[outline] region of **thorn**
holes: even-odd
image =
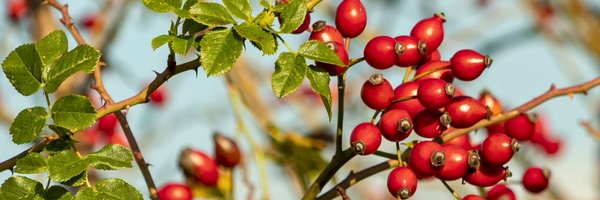
[[[158,71],[152,70],[156,75],[157,76],[161,75],[159,74],[161,73],[156,72]]]
[[[583,94],[586,95],[587,95],[587,90],[582,91]]]
[[[572,102],[574,94],[575,93],[569,93],[567,94]]]
[[[153,168],[153,165],[148,163],[146,163],[144,164],[148,167],[152,166]]]
[[[552,83],[550,89],[551,90],[555,90],[555,88],[556,88],[554,83]]]
[[[520,115],[524,115],[527,113],[522,110],[518,109],[516,110],[519,114]]]
[[[126,112],[124,113],[125,117],[128,113],[131,106],[130,105],[126,105],[124,108],[126,109]]]
[[[194,69],[196,76],[197,79],[198,77],[198,68],[196,68]]]
[[[107,67],[106,63],[100,61],[98,64],[98,65]]]

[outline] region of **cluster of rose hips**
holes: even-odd
[[[368,42],[364,50],[364,59],[373,68],[383,70],[395,66],[416,68],[416,80],[404,83],[395,89],[380,73],[373,74],[362,86],[361,97],[366,106],[377,111],[384,111],[378,124],[370,123],[362,123],[356,126],[350,137],[351,148],[359,155],[368,155],[377,151],[383,138],[393,142],[399,142],[407,138],[413,130],[422,138],[436,138],[449,129],[470,127],[482,120],[490,118],[494,113],[486,103],[464,95],[452,83],[455,78],[464,81],[471,81],[479,77],[492,63],[492,59],[475,51],[467,49],[456,52],[450,61],[441,61],[438,49],[444,37],[443,24],[446,20],[442,12],[417,23],[409,35],[404,35],[393,38],[388,36],[375,37]],[[529,140],[533,136],[535,125],[535,116],[528,114],[506,121],[499,131],[490,133],[479,149],[473,149],[467,135],[442,145],[432,141],[424,141],[414,144],[410,152],[408,164],[403,163],[388,175],[388,188],[393,197],[405,199],[415,194],[418,179],[433,177],[446,181],[461,179],[473,185],[483,187],[492,186],[512,175],[504,166],[520,148],[518,141]],[[337,28],[320,21],[315,22],[308,40],[318,40],[332,49],[346,65],[349,61],[347,52],[344,46],[344,38],[353,38],[361,34],[366,25],[366,13],[360,0],[345,0],[338,6],[335,19]],[[537,193],[546,188],[548,183],[549,171],[531,167],[525,174],[523,184],[527,190]],[[346,71],[348,67],[316,62],[316,66],[323,68],[332,76],[340,75]],[[307,29],[310,18],[308,13],[305,22],[295,32],[300,33]],[[467,141],[469,145],[461,145],[459,140]]]
[[[216,159],[201,151],[188,148],[185,149],[180,153],[179,164],[188,180],[194,181],[194,183],[199,183],[207,187],[212,187],[216,186],[219,179],[219,165],[228,168],[232,168],[239,164],[241,159],[240,151],[236,143],[232,140],[216,132],[213,137],[215,145],[215,151]],[[158,192],[159,195],[162,200],[191,200],[193,197],[191,190],[186,184],[171,182],[161,187]]]

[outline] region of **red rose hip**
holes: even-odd
[[[193,196],[190,188],[186,185],[178,183],[169,183],[158,189],[158,194],[161,200],[192,200]]]
[[[350,140],[351,144],[350,144],[355,153],[361,155],[368,155],[376,151],[380,145],[382,136],[380,131],[378,127],[371,123],[361,123],[355,127],[351,134]]]
[[[408,164],[415,174],[426,177],[436,175],[442,171],[446,161],[446,156],[442,147],[438,143],[430,141],[423,141],[416,144],[412,149],[410,153],[409,160]]]
[[[479,77],[485,69],[490,67],[493,61],[488,55],[484,56],[475,51],[466,49],[465,50],[461,50],[455,53],[451,59],[451,69],[452,73],[457,79],[465,81],[471,81]]]
[[[213,134],[213,138],[215,145],[215,149],[216,159],[219,164],[223,166],[231,168],[237,165],[241,161],[241,156],[240,151],[236,143],[232,140],[218,133]]]
[[[416,192],[417,186],[417,178],[414,172],[408,167],[398,167],[392,170],[388,176],[387,183],[388,190],[392,196],[401,199],[407,199],[411,197]]]
[[[419,136],[427,138],[434,138],[440,136],[448,127],[451,122],[451,117],[447,113],[434,109],[424,109],[415,115],[413,119],[414,124],[414,130]]]
[[[361,91],[361,98],[365,105],[372,109],[377,110],[381,110],[386,108],[390,105],[392,101],[394,96],[394,92],[392,87],[390,83],[384,78],[382,74],[376,73],[371,75],[369,79],[363,84]]]
[[[536,167],[532,167],[528,169],[527,170],[523,176],[522,183],[526,190],[533,193],[538,193],[546,189],[548,185],[550,176],[551,176],[551,173],[549,169],[543,169]]]
[[[295,30],[290,33],[296,34],[299,34],[304,32],[310,26],[310,22],[311,18],[310,17],[310,13],[307,12],[305,16],[305,18],[302,24]],[[290,3],[286,0],[281,0],[280,3]],[[279,23],[282,24],[282,20],[280,16],[278,16]]]
[[[399,102],[394,103],[390,107],[393,109],[403,109],[407,111],[412,119],[420,111],[425,109],[419,102],[416,98],[418,88],[420,84],[419,82],[406,82],[397,87],[394,91],[394,98],[395,100],[403,98],[412,97],[416,97],[413,99],[406,100]]]
[[[498,134],[489,135],[482,144],[480,155],[483,162],[493,167],[498,167],[502,166],[510,161],[514,154],[520,150],[520,146],[516,139],[512,139],[504,134]]]
[[[492,167],[482,162],[474,173],[467,173],[463,178],[463,180],[472,185],[480,187],[488,187],[496,184],[502,180],[506,180],[507,178],[512,176],[512,173],[507,168],[501,167]]]
[[[15,21],[17,21],[23,17],[28,13],[28,1],[26,0],[9,0],[8,2],[8,6],[7,6],[10,16],[11,19]]]
[[[366,45],[364,51],[364,57],[366,62],[371,66],[376,69],[382,70],[387,69],[393,66],[402,54],[403,56],[404,48],[402,44],[397,42],[395,39],[388,36],[379,36],[370,40]]]
[[[335,20],[336,26],[339,31],[343,37],[347,37],[352,38],[356,37],[362,33],[366,26],[367,22],[367,16],[366,11],[363,5],[360,0],[344,0],[337,8]]]
[[[421,57],[421,55],[427,51],[427,46],[423,41],[419,41],[409,36],[399,36],[394,38],[398,43],[402,44],[404,50],[402,54],[398,58],[396,62],[396,66],[405,67],[409,67],[414,65],[418,63]]]
[[[401,109],[392,109],[382,115],[379,126],[382,134],[384,138],[390,141],[395,142],[401,141],[407,138],[411,134],[413,126],[412,120],[409,114],[405,110]]]
[[[459,136],[449,141],[444,143],[444,145],[446,144],[458,146],[462,148],[467,151],[472,150],[473,148],[470,138],[468,134],[464,134],[464,135]],[[446,132],[448,132],[454,129],[451,125],[450,128],[445,131]]]
[[[179,163],[185,174],[189,176],[192,176],[201,183],[207,186],[216,186],[218,179],[218,175],[217,163],[210,157],[202,152],[186,148],[181,152]]]
[[[482,197],[477,195],[476,195],[468,195],[464,197],[463,196],[462,200],[487,200]]]
[[[505,185],[503,184],[499,184],[495,186],[492,189],[488,191],[487,196],[487,200],[516,200],[516,197],[513,191]]]
[[[415,25],[411,31],[410,35],[416,39],[425,42],[427,46],[427,52],[424,54],[430,54],[436,50],[442,42],[444,37],[444,32],[443,23],[446,21],[443,13],[436,13],[433,17],[421,20]]]
[[[535,123],[537,119],[537,115],[534,113],[529,113],[526,115],[522,115],[512,119],[505,121],[504,126],[505,134],[512,138],[519,140],[517,141],[522,141],[531,139],[535,130]]]
[[[325,43],[331,50],[335,52],[342,61],[343,63],[347,65],[349,61],[348,53],[346,51],[341,43],[331,41],[326,43]],[[330,76],[335,76],[340,75],[345,72],[348,68],[344,66],[340,66],[332,64],[324,63],[315,61],[315,65],[323,69],[328,72]]]
[[[418,89],[417,94],[417,98],[421,104],[426,108],[431,109],[439,109],[445,107],[449,103],[450,103],[452,99],[455,94],[455,88],[453,84],[447,82],[440,79],[428,79],[421,82]]]
[[[465,96],[459,96],[453,98],[451,102],[445,107],[445,112],[447,112],[451,117],[453,119],[450,125],[456,128],[467,128],[472,126],[478,122],[483,119],[489,119],[492,113],[489,109],[490,108],[483,105],[478,101],[471,97]]]
[[[325,21],[317,21],[312,25],[313,27],[313,31],[309,37],[309,40],[317,40],[323,43],[328,43],[326,42],[333,41],[344,45],[344,41],[342,36],[339,31],[335,28],[331,26],[327,25]]]
[[[441,172],[436,175],[436,178],[446,181],[456,180],[463,177],[467,173],[470,168],[476,168],[479,163],[478,156],[470,156],[470,153],[458,146],[453,145],[449,144],[443,144],[442,147],[446,157],[446,161]],[[469,160],[472,158],[478,160]]]
[[[454,78],[454,77],[451,71],[451,70],[447,67],[451,65],[449,61],[432,61],[422,65],[422,66],[418,68],[414,76],[418,76],[425,73],[430,71],[435,70],[441,69],[443,70],[441,70],[433,72],[415,80],[416,81],[421,81],[432,78],[441,79],[449,83],[453,82]],[[447,68],[446,69],[442,69],[443,68]]]
[[[428,62],[433,61],[437,61],[441,60],[441,55],[439,51],[440,50],[436,50],[430,54],[425,55],[421,56],[421,58],[419,62],[419,65],[422,65]]]

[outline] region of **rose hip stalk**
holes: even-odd
[[[367,22],[367,15],[364,7],[360,0],[344,0],[338,7],[336,13],[335,22],[338,29],[342,36],[352,38],[356,37],[362,33],[366,26]]]
[[[348,68],[347,67],[315,61],[315,65],[323,69],[328,72],[330,76],[335,76],[340,75],[345,72]],[[349,61],[349,58],[347,53],[342,44],[335,42],[332,41],[325,43],[331,50],[335,52],[342,61],[343,63],[347,65]]]

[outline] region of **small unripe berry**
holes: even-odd
[[[419,136],[427,138],[434,138],[440,136],[448,127],[452,120],[450,116],[446,113],[435,109],[424,109],[415,115],[413,119],[414,125],[414,130]]]
[[[463,196],[462,200],[487,200],[482,197],[477,195],[476,195],[468,195],[464,197]]]
[[[407,111],[412,119],[421,110],[426,109],[419,103],[418,99],[410,99],[395,103],[390,106],[393,109],[403,109]],[[397,87],[394,91],[394,99],[398,99],[403,98],[417,96],[417,91],[420,84],[419,82],[406,82]]]
[[[513,191],[505,185],[503,184],[499,184],[495,186],[492,189],[488,191],[487,196],[487,200],[516,200],[516,197]]]
[[[444,32],[443,23],[446,21],[443,13],[436,14],[435,13],[433,17],[421,20],[415,25],[411,31],[410,35],[416,39],[425,42],[427,46],[427,50],[426,55],[431,53],[438,49],[439,45],[442,43],[444,36]]]
[[[366,45],[364,51],[364,57],[366,62],[371,66],[376,69],[382,70],[387,69],[395,65],[400,55],[403,55],[405,48],[402,44],[397,42],[394,38],[387,36],[379,36],[370,40]]]
[[[469,164],[469,154],[470,153],[458,146],[447,144],[443,144],[442,147],[446,157],[446,161],[441,172],[436,175],[436,178],[440,179],[445,181],[456,180],[463,177],[467,173],[470,168],[473,168]]]
[[[328,43],[326,42],[333,41],[344,45],[344,41],[342,36],[338,30],[335,27],[327,25],[325,21],[317,21],[312,25],[313,27],[313,31],[309,37],[309,40],[317,40],[323,43]]]
[[[394,92],[392,87],[390,83],[384,78],[382,74],[376,73],[371,75],[369,79],[363,84],[361,91],[361,98],[365,105],[372,109],[377,110],[381,110],[386,108],[390,105],[392,101],[394,96]]]
[[[534,113],[529,113],[526,115],[522,115],[512,119],[507,120],[504,125],[505,129],[505,134],[512,138],[514,138],[520,141],[529,140],[533,135],[535,128],[535,123],[537,119],[537,115]]]
[[[414,172],[408,167],[398,167],[392,170],[388,176],[387,183],[388,190],[392,196],[396,198],[403,199],[407,199],[411,197],[416,192],[417,186],[417,178]]]
[[[188,148],[186,148],[181,152],[179,162],[180,167],[182,168],[186,176],[192,176],[201,183],[209,187],[214,186],[217,184],[219,173],[218,175],[217,163],[210,157],[202,152]]]
[[[367,16],[366,11],[363,5],[360,0],[344,0],[337,8],[335,20],[336,26],[342,36],[352,38],[356,37],[362,33],[366,26],[367,22]]]
[[[474,80],[480,76],[486,68],[489,68],[493,61],[488,55],[484,56],[475,51],[466,49],[467,50],[461,50],[455,53],[451,60],[451,69],[452,73],[457,79],[465,81],[470,81]]]
[[[490,108],[483,105],[478,101],[471,97],[465,96],[458,96],[453,98],[451,102],[445,107],[445,112],[447,112],[451,117],[453,119],[450,125],[457,128],[466,128],[470,127],[474,125],[481,120],[485,119],[489,119],[492,113],[489,109]]]
[[[236,143],[232,140],[218,133],[214,133],[213,137],[215,144],[215,149],[216,159],[219,164],[223,166],[230,168],[236,166],[240,162],[241,158],[240,151]]]
[[[447,82],[440,79],[429,79],[422,81],[418,89],[417,93],[417,97],[419,101],[425,108],[432,109],[439,109],[445,107],[449,103],[450,103],[452,99],[455,94],[455,88],[453,84]]]
[[[509,162],[515,153],[519,151],[520,146],[516,139],[512,139],[504,134],[492,134],[487,137],[482,144],[480,155],[483,161],[490,166],[495,167],[500,167]]]
[[[368,155],[376,151],[379,147],[381,143],[382,137],[381,133],[378,127],[371,123],[361,123],[355,127],[351,134],[350,140],[351,146],[355,153],[361,155]]]
[[[331,41],[326,43],[325,43],[330,49],[336,53],[343,63],[347,65],[349,61],[349,59],[348,54],[341,43]],[[318,67],[322,68],[329,73],[330,76],[335,76],[340,75],[345,72],[348,68],[343,66],[340,66],[332,64],[324,63],[315,61],[315,65]]]
[[[445,164],[446,160],[446,156],[442,147],[438,143],[430,141],[423,141],[416,144],[411,150],[408,164],[409,164],[414,173],[423,176],[432,176],[436,175],[441,172]]]
[[[543,169],[536,167],[531,167],[525,172],[522,180],[523,186],[530,192],[534,193],[538,193],[546,189],[548,185],[550,176],[551,176],[551,173],[549,169]]]
[[[401,141],[407,138],[411,134],[413,127],[412,120],[410,116],[405,110],[401,109],[392,109],[382,115],[379,126],[383,137],[390,141],[395,142]]]
[[[158,189],[158,194],[161,200],[192,200],[193,196],[190,188],[186,185],[180,183],[176,183],[172,182],[165,185]]]
[[[419,41],[412,37],[408,36],[399,36],[394,38],[398,43],[402,44],[404,49],[403,53],[399,57],[396,62],[396,66],[405,67],[409,67],[415,65],[420,61],[421,55],[427,51],[427,46],[423,41]]]
[[[482,162],[476,171],[472,173],[467,173],[463,178],[463,180],[472,185],[480,187],[488,187],[496,184],[502,180],[506,180],[507,178],[512,176],[512,173],[507,168],[501,167],[492,167]]]
[[[417,76],[436,69],[443,68],[450,66],[450,62],[448,61],[432,61],[424,64],[416,70],[415,76]],[[437,71],[424,76],[420,78],[415,80],[416,81],[422,81],[428,79],[434,78],[437,79],[441,79],[449,83],[453,82],[454,78],[454,77],[450,69],[442,69],[444,70]]]

